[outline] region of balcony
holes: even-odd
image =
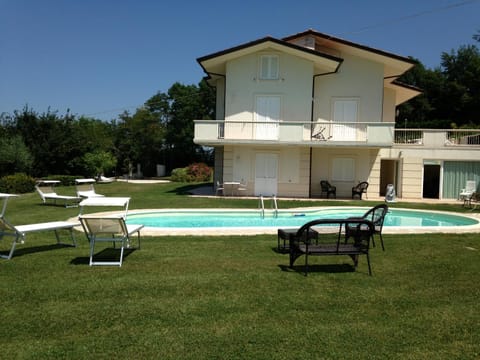
[[[329,146],[341,146],[392,147],[394,140],[394,123],[364,122],[346,123],[286,121],[272,122],[233,121],[213,120],[194,120],[195,128],[194,142],[201,145],[210,146],[230,144],[300,145],[316,147]]]
[[[455,147],[480,147],[480,129],[395,129],[395,146],[422,147],[436,148]]]

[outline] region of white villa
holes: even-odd
[[[199,58],[198,61],[207,75],[209,84],[216,88],[216,108],[217,120],[196,120],[194,143],[215,148],[215,184],[236,180],[246,186],[245,195],[272,195],[294,197],[321,197],[320,180],[326,180],[336,187],[337,197],[351,197],[352,187],[362,181],[369,182],[368,195],[384,196],[387,184],[393,184],[398,197],[408,199],[436,198],[441,199],[456,199],[468,180],[475,180],[480,187],[480,130],[408,129],[395,129],[396,107],[421,93],[419,89],[401,83],[396,80],[415,64],[411,59],[337,38],[312,30],[308,30],[282,39],[267,37]]]

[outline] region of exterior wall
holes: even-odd
[[[333,185],[337,187],[337,197],[351,197],[351,188],[362,181],[368,181],[374,184],[378,183],[380,179],[374,179],[371,174],[379,174],[379,171],[372,171],[376,165],[376,152],[368,149],[358,149],[354,148],[346,149],[337,149],[333,148],[327,149],[321,149],[317,148],[312,150],[312,159],[311,188],[312,197],[317,197],[321,196],[320,180],[327,180]],[[337,158],[342,158],[353,159],[355,164],[354,177],[351,181],[339,181],[333,178],[333,161]],[[374,190],[369,186],[369,191]]]
[[[225,121],[254,121],[255,97],[259,95],[280,95],[282,104],[281,115],[282,120],[295,121],[309,121],[311,117],[311,95],[313,71],[313,64],[302,59],[286,54],[271,52],[261,52],[242,57],[227,63],[226,88],[226,108]],[[279,56],[279,80],[258,80],[259,59],[262,54],[273,54]]]
[[[291,147],[287,148],[271,147],[252,148],[244,146],[225,146],[224,157],[223,181],[239,181],[247,184],[247,190],[245,195],[254,195],[255,187],[255,164],[256,154],[261,153],[272,153],[278,155],[278,167],[277,171],[278,187],[277,196],[302,197],[309,197],[309,149],[305,147]]]
[[[383,65],[345,54],[340,55],[344,57],[344,61],[338,73],[316,77],[315,87],[314,104],[315,104],[314,117],[317,121],[332,121],[332,98],[359,98],[358,122],[382,122],[384,84],[383,77]]]

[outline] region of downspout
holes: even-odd
[[[312,80],[312,87],[311,110],[311,136],[313,131],[313,130],[312,126],[314,121],[314,111],[315,105],[314,107],[315,99],[315,82],[317,77],[334,74],[336,74],[342,62],[340,62],[335,70],[335,71],[318,74],[313,75]],[[312,196],[312,185],[311,178],[312,180],[313,154],[313,148],[311,145],[310,147],[309,171],[309,192],[308,197],[311,198]]]

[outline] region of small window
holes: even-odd
[[[261,57],[260,72],[260,79],[263,80],[277,80],[279,76],[279,61],[278,56],[274,55],[262,55]]]

